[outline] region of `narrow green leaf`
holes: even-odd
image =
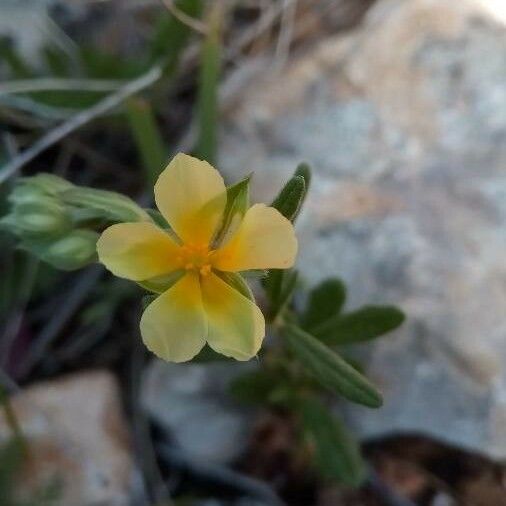
[[[195,150],[198,157],[207,161],[212,164],[216,162],[217,148],[218,108],[218,87],[221,70],[221,37],[223,17],[223,8],[220,2],[216,2],[211,6],[207,22],[208,32],[203,42],[201,53],[201,60],[197,104],[197,113],[198,137]]]
[[[186,44],[191,31],[190,27],[183,23],[167,11],[162,13],[158,18],[151,41],[149,45],[149,64],[151,65],[157,62],[161,63],[164,69],[164,75],[168,76],[173,74],[177,67],[180,55]],[[199,17],[202,10],[202,0],[177,0],[175,5],[180,11],[191,17],[195,18]]]
[[[272,203],[271,206],[275,208],[284,216],[291,221],[295,219],[300,209],[306,193],[306,187],[304,177],[298,175],[292,177],[286,184]]]
[[[41,53],[43,59],[51,75],[61,77],[65,77],[71,75],[72,63],[68,54],[58,47],[54,45],[49,45],[42,48]]]
[[[397,328],[403,323],[405,316],[403,312],[394,306],[365,306],[357,310],[343,315],[338,315],[320,324],[313,329],[313,334],[318,338],[328,344],[335,345],[347,344],[361,342],[370,340],[385,334]]]
[[[305,186],[305,190],[304,195],[300,203],[299,208],[293,220],[294,222],[302,208],[309,190],[311,182],[311,169],[308,163],[302,161],[298,166],[293,176],[300,176],[304,178]]]
[[[355,488],[361,485],[366,475],[365,466],[361,454],[359,445],[355,438],[351,435],[345,425],[337,418],[318,400],[313,397],[302,400],[299,407],[304,431],[310,442],[314,445],[315,453],[315,462],[321,473],[325,477],[332,480],[337,480],[342,483]]]
[[[346,298],[346,288],[342,281],[336,278],[330,278],[325,280],[311,290],[306,310],[302,317],[302,327],[311,332],[315,327],[340,313]]]
[[[131,97],[126,103],[126,110],[129,123],[132,134],[142,161],[145,172],[148,185],[153,186],[156,182],[160,173],[166,165],[168,155],[168,151],[165,145],[154,114],[149,102],[143,99],[136,97]]]
[[[324,386],[330,390],[341,395],[351,401],[366,406],[376,408],[382,406],[382,396],[370,382],[336,353],[314,337],[293,324],[288,324],[284,329],[284,336],[289,346],[304,367]]]
[[[304,178],[305,183],[306,195],[310,187],[311,179],[311,169],[309,164],[305,162],[301,162],[298,166],[294,174],[294,176],[300,176]]]
[[[84,46],[79,47],[79,62],[87,76],[91,78],[114,79],[132,79],[138,76],[146,70],[147,66],[146,62],[138,58],[134,58],[112,53],[97,46]]]
[[[0,40],[0,61],[4,62],[9,69],[12,75],[11,77],[20,78],[29,78],[35,75],[33,71],[25,60],[21,57],[14,44],[9,38],[1,37]]]

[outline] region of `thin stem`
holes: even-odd
[[[125,80],[80,79],[48,78],[40,78],[38,79],[29,79],[13,80],[0,84],[0,95],[19,93],[29,93],[45,91],[49,90],[54,91],[80,91],[107,92],[116,90],[125,85]]]
[[[26,440],[22,432],[21,427],[18,421],[17,417],[13,408],[6,390],[1,383],[0,386],[0,405],[2,405],[5,416],[6,421],[14,436],[14,437],[20,446],[24,454],[26,454],[27,448]]]

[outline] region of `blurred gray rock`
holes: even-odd
[[[121,506],[129,504],[132,480],[135,473],[127,428],[119,401],[120,397],[118,386],[113,376],[109,372],[97,371],[69,376],[53,381],[42,382],[25,389],[12,397],[12,406],[28,444],[29,451],[28,458],[23,467],[20,482],[16,488],[24,502],[33,499],[33,493],[46,488],[52,483],[58,483],[58,505],[89,506],[100,505]],[[0,444],[5,443],[12,433],[1,411],[0,416]]]
[[[502,458],[506,455],[506,26],[479,2],[446,0],[378,1],[355,31],[327,39],[298,58],[279,74],[263,73],[247,88],[229,113],[221,135],[222,156],[220,165],[233,180],[253,169],[256,173],[253,196],[268,202],[300,161],[307,160],[314,166],[314,183],[299,225],[300,250],[299,263],[311,284],[336,273],[350,283],[350,306],[366,303],[397,303],[405,309],[410,319],[400,332],[363,349],[369,352],[368,372],[385,393],[386,405],[376,412],[350,406],[348,415],[354,429],[365,438],[395,431],[417,431]]]
[[[230,380],[250,366],[246,364],[225,362],[184,364],[170,364],[155,359],[147,370],[143,384],[141,399],[146,410],[157,422],[170,431],[176,443],[189,458],[206,463],[225,464],[231,463],[241,455],[248,443],[248,436],[254,420],[250,413],[233,400],[228,392]]]

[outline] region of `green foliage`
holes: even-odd
[[[299,411],[301,418],[303,431],[308,441],[313,445],[315,454],[315,462],[321,474],[328,479],[338,481],[351,487],[359,487],[366,477],[365,465],[362,459],[358,443],[348,431],[345,425],[328,410],[325,405],[315,398],[305,398],[300,401]]]
[[[228,284],[234,288],[240,293],[250,300],[254,301],[254,297],[252,292],[248,285],[244,280],[240,274],[232,272],[219,272],[218,275],[220,277]]]
[[[353,402],[373,408],[379,408],[382,404],[382,396],[368,380],[335,352],[306,332],[293,324],[287,324],[283,329],[284,338],[302,366],[306,368],[325,388],[344,397]]]
[[[216,2],[210,9],[207,21],[207,34],[203,42],[201,52],[201,61],[197,103],[197,115],[198,137],[195,152],[198,157],[207,161],[212,164],[216,162],[217,145],[218,101],[218,86],[221,69],[221,36],[223,19],[223,11],[220,3]]]
[[[73,270],[81,268],[96,261],[96,243],[99,237],[98,233],[103,227],[116,222],[147,221],[151,220],[150,215],[129,198],[118,193],[73,185],[62,178],[49,174],[40,174],[32,177],[19,179],[8,199],[10,204],[10,212],[0,220],[0,226],[15,235],[19,242],[19,247],[47,263],[63,270]]]
[[[392,331],[401,325],[405,318],[404,314],[397,307],[391,306],[365,306],[357,310],[341,315],[338,314],[325,320],[319,320],[323,322],[313,328],[314,335],[326,343],[332,345],[341,345],[366,341],[373,339]]]
[[[301,163],[297,168],[293,176],[285,185],[271,204],[271,206],[275,208],[288,219],[293,222],[296,218],[300,211],[308,191],[311,179],[311,171],[309,165],[305,163]]]
[[[163,66],[165,75],[172,75],[177,67],[179,57],[187,42],[190,32],[190,28],[168,12],[162,12],[157,20],[153,36],[149,44],[148,59],[149,64],[160,62]],[[178,10],[193,18],[198,18],[202,10],[202,0],[179,0],[174,3]]]
[[[250,205],[249,188],[251,176],[248,176],[239,182],[227,187],[227,201],[223,216],[222,223],[214,241],[215,244],[219,244],[226,240],[236,229]]]
[[[301,318],[301,324],[303,328],[309,331],[313,330],[315,326],[322,323],[339,314],[344,304],[346,297],[346,288],[342,281],[336,278],[330,278],[323,281],[310,292],[307,307]]]
[[[275,208],[284,216],[291,221],[295,219],[299,211],[306,194],[306,186],[304,176],[296,175],[289,180],[272,203],[271,206]]]
[[[44,239],[40,238],[37,239],[23,238],[19,244],[20,249],[26,250],[41,260],[57,268],[70,271],[82,268],[97,260],[96,249],[96,243],[100,235],[92,230],[82,229],[75,229],[56,239],[49,237]]]
[[[137,98],[130,98],[126,104],[126,111],[133,137],[140,155],[145,172],[147,181],[150,187],[154,185],[161,171],[165,167],[168,155],[168,149],[165,145],[160,131],[158,127],[154,113],[149,102],[143,99]]]
[[[274,269],[268,272],[232,273],[222,274],[226,282],[251,300],[253,295],[241,275],[260,277],[265,294],[268,334],[274,338],[262,351],[258,367],[233,381],[229,389],[236,398],[253,404],[280,407],[297,416],[301,430],[314,449],[314,460],[322,476],[353,486],[361,485],[365,473],[358,446],[341,422],[325,405],[329,391],[356,403],[375,408],[381,405],[381,395],[363,374],[360,365],[342,357],[331,347],[366,341],[385,334],[399,326],[404,318],[402,312],[394,307],[368,306],[346,313],[342,312],[346,297],[346,288],[340,280],[333,278],[326,280],[309,292],[307,308],[301,311],[298,298],[300,288],[298,271]],[[175,77],[178,63],[193,29],[163,9],[151,33],[147,35],[147,51],[142,55],[121,56],[93,46],[79,47],[72,53],[53,47],[45,47],[40,59],[50,77],[109,80],[113,84],[110,90],[71,89],[62,91],[47,90],[18,93],[14,98],[28,100],[25,104],[54,119],[65,118],[76,110],[92,105],[128,80],[138,76],[153,65],[162,65],[164,74],[163,86],[142,98],[132,98],[125,103],[128,124],[145,175],[144,179],[150,187],[166,163],[168,151],[157,117],[157,104],[166,100],[168,83]],[[142,209],[128,197],[112,192],[76,186],[51,174],[40,174],[31,178],[19,179],[9,196],[9,211],[2,226],[15,234],[19,247],[61,269],[78,269],[96,260],[95,244],[101,229],[115,222],[150,220],[171,232],[159,211]],[[218,97],[222,60],[223,13],[217,4],[210,7],[205,21],[206,31],[201,43],[196,107],[194,116],[197,132],[196,155],[213,163],[217,158]],[[293,223],[301,210],[311,183],[311,168],[302,162],[271,204]],[[0,313],[10,310],[2,301],[4,293],[26,303],[37,271],[37,262],[32,260],[32,269],[28,270],[26,262],[18,262],[17,257],[1,280]],[[249,206],[249,176],[238,183],[227,188],[227,204],[221,229],[215,239],[217,243],[227,239],[227,234],[234,230]],[[3,68],[8,68],[13,78],[32,78],[36,73],[9,44],[1,43],[0,50]],[[10,444],[0,448],[0,504],[15,504],[2,499],[3,485],[8,487],[17,468],[16,447]],[[141,285],[150,292],[142,301],[144,307],[175,282],[181,274],[145,280]],[[121,296],[121,290],[108,301],[81,313],[87,324],[112,313]],[[190,17],[199,18],[204,3],[200,0],[177,0],[175,6]],[[194,361],[229,360],[206,346]],[[9,461],[15,464],[13,470],[5,464]]]

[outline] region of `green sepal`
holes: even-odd
[[[323,281],[310,291],[306,309],[301,318],[301,324],[304,329],[311,331],[318,325],[339,314],[344,304],[346,297],[346,288],[342,281],[336,278],[330,278]]]
[[[250,206],[249,189],[251,175],[249,175],[237,183],[227,187],[227,200],[225,209],[223,215],[223,219],[218,232],[213,242],[217,246],[225,242],[235,231],[241,222],[243,217]]]
[[[186,271],[182,269],[179,269],[169,274],[158,276],[145,280],[136,282],[141,287],[153,293],[160,294],[166,291],[174,285],[178,281],[183,277]]]
[[[87,208],[92,209],[100,213],[103,218],[114,223],[119,222],[126,222],[149,221],[151,220],[147,212],[141,208],[131,199],[124,195],[114,192],[85,187],[76,186],[61,193],[60,196],[63,202],[70,206],[74,206],[78,208]]]
[[[325,387],[331,391],[339,394],[353,402],[374,408],[382,406],[382,396],[370,382],[335,352],[320,341],[294,324],[287,324],[283,329],[283,334],[288,345],[303,366]]]
[[[149,294],[142,296],[141,303],[142,311],[145,311],[148,306],[159,296],[157,295]]]
[[[230,362],[234,362],[234,359],[231,358],[216,352],[207,344],[206,344],[202,350],[190,361],[193,363],[201,363],[218,362],[222,362],[226,361]]]
[[[366,467],[361,455],[360,447],[357,441],[349,432],[343,422],[331,413],[327,407],[315,398],[305,398],[300,401],[298,409],[305,438],[314,448],[315,463],[323,477],[333,481],[337,481],[354,488],[359,487],[366,477]]]
[[[369,305],[361,308],[355,311],[333,317],[313,328],[313,334],[321,340],[330,345],[341,345],[367,341],[383,335],[395,329],[401,325],[405,319],[405,315],[401,310],[394,306],[375,306]]]
[[[72,183],[65,179],[53,174],[43,172],[33,176],[20,178],[17,181],[20,186],[29,186],[49,195],[56,195],[61,192],[75,187]]]
[[[99,235],[95,232],[84,229],[75,229],[57,240],[45,239],[24,239],[20,242],[19,247],[31,253],[43,261],[48,263],[61,270],[74,270],[79,269],[96,261],[97,260],[96,245]]]
[[[254,302],[255,301],[254,296],[250,288],[241,275],[237,273],[231,272],[215,271],[216,276],[217,275],[224,281],[233,288],[250,300]]]

